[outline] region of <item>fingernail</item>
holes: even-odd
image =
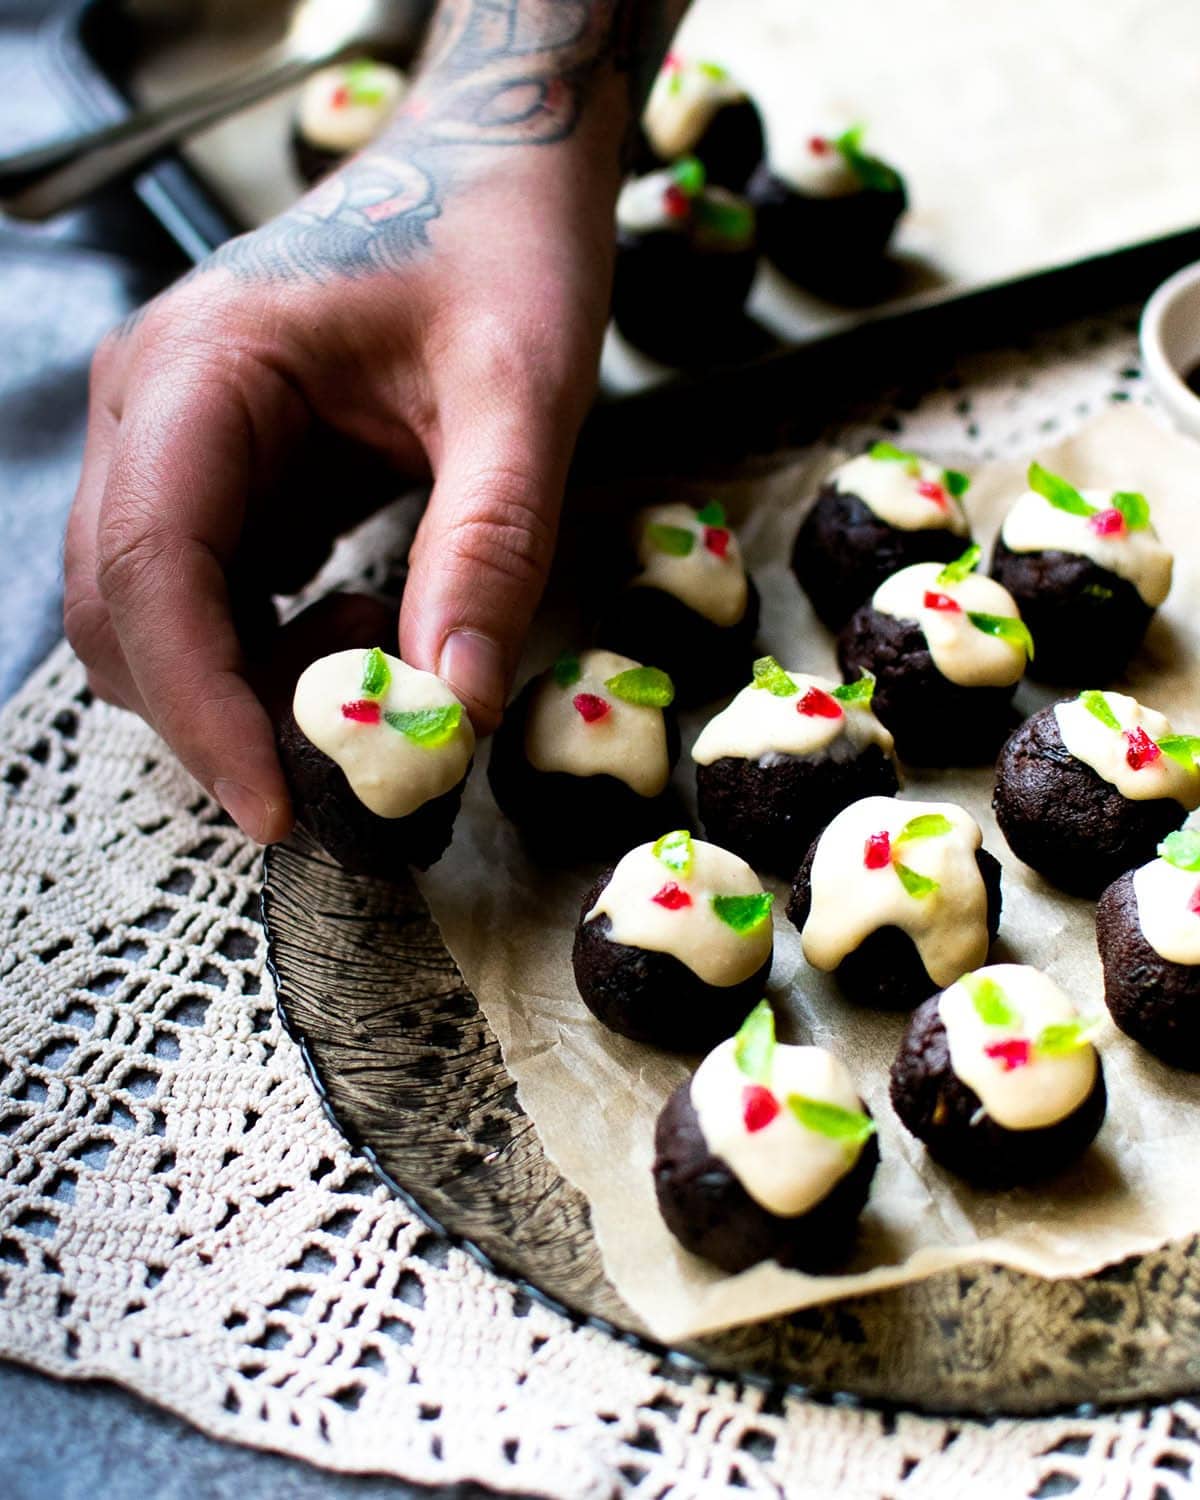
[[[213,785],[213,792],[225,810],[234,820],[245,834],[259,843],[265,843],[269,810],[266,802],[261,796],[245,786],[228,779],[217,779]]]
[[[451,633],[445,640],[438,660],[438,675],[450,684],[458,694],[498,716],[502,709],[506,685],[506,669],[504,656],[498,643],[488,636],[473,630],[461,629]]]

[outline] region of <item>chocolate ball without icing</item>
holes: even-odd
[[[1141,927],[1133,871],[1128,871],[1111,884],[1101,896],[1097,912],[1097,940],[1104,973],[1105,1001],[1115,1024],[1127,1035],[1169,1066],[1200,1073],[1200,966],[1168,961],[1149,943]]]

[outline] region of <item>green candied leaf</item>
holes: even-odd
[[[683,156],[670,168],[673,181],[688,198],[695,198],[704,190],[706,183],[706,173],[703,163],[694,156]]]
[[[1184,827],[1166,836],[1158,846],[1157,854],[1168,863],[1181,870],[1192,872],[1200,871],[1200,828]]]
[[[1060,477],[1051,473],[1035,461],[1029,467],[1027,479],[1030,489],[1044,498],[1055,508],[1078,516],[1090,516],[1097,513],[1097,508],[1091,504],[1072,486]]]
[[[1110,706],[1104,693],[1099,690],[1085,690],[1080,693],[1078,700],[1083,707],[1109,729],[1118,733],[1122,732],[1122,725]]]
[[[676,830],[663,835],[652,845],[652,853],[657,859],[675,873],[685,878],[691,875],[694,859],[694,843],[688,830]]]
[[[1018,618],[992,615],[987,613],[968,611],[968,619],[973,626],[986,634],[1002,640],[1024,652],[1027,660],[1034,660],[1034,643],[1030,631],[1023,621]]]
[[[459,728],[463,712],[461,704],[456,703],[445,707],[407,711],[387,712],[384,716],[387,723],[415,743],[425,748],[436,748],[448,742]]]
[[[937,575],[937,583],[943,586],[950,585],[963,581],[977,568],[982,555],[982,548],[973,542],[958,558],[945,565]]]
[[[1189,771],[1197,771],[1197,763],[1200,758],[1200,737],[1185,735],[1172,735],[1156,742],[1161,751]]]
[[[774,657],[769,655],[757,659],[753,664],[753,684],[755,688],[765,689],[774,696],[783,697],[790,696],[798,691],[796,683],[784,670]]]
[[[1047,1024],[1033,1042],[1034,1051],[1044,1056],[1064,1056],[1080,1050],[1091,1044],[1091,1028],[1077,1019],[1065,1022]]]
[[[698,71],[714,81],[721,82],[727,81],[730,75],[727,69],[716,63],[709,61],[700,61],[695,64]]]
[[[552,675],[555,682],[560,688],[566,689],[578,682],[582,674],[582,668],[579,655],[571,651],[565,651],[559,656],[551,668]]]
[[[939,882],[933,878],[922,875],[900,862],[893,862],[893,868],[907,894],[916,899],[922,899],[939,890]]]
[[[868,451],[868,457],[875,461],[901,463],[907,467],[909,473],[915,475],[920,472],[921,460],[917,454],[900,448],[888,441],[880,441],[873,444]]]
[[[387,93],[380,83],[377,65],[369,60],[359,60],[347,66],[344,76],[346,90],[355,104],[370,107],[384,102]]]
[[[942,480],[947,491],[956,499],[962,499],[969,488],[971,482],[970,477],[961,471],[947,469],[943,471]]]
[[[953,824],[943,814],[935,814],[918,815],[906,823],[894,840],[895,844],[928,838],[945,836],[953,832]]]
[[[707,504],[697,512],[697,520],[702,524],[713,527],[725,527],[727,523],[725,508],[718,502],[714,501]]]
[[[965,974],[959,981],[970,997],[976,1012],[985,1025],[999,1027],[1016,1025],[1020,1018],[1008,1003],[1004,990],[997,982],[989,977],[977,974]]]
[[[833,144],[864,188],[874,191],[888,192],[898,190],[901,180],[895,170],[878,158],[864,151],[862,147],[865,129],[862,124],[857,124],[834,139]]]
[[[380,648],[372,647],[366,653],[364,657],[360,691],[365,698],[379,699],[387,690],[391,681],[391,671],[385,654]]]
[[[713,895],[710,901],[716,916],[739,935],[746,935],[758,928],[769,916],[775,897],[769,892],[751,895]]]
[[[626,670],[605,681],[605,685],[616,697],[636,706],[664,708],[671,704],[676,693],[671,678],[659,668],[643,666]]]
[[[786,1096],[786,1103],[797,1122],[805,1129],[842,1143],[856,1153],[876,1132],[875,1122],[862,1111],[848,1110],[838,1105],[796,1094]]]
[[[769,1085],[776,1041],[774,1013],[768,1001],[764,998],[752,1010],[736,1035],[734,1043],[734,1059],[739,1070],[753,1082],[765,1087]]]
[[[1095,582],[1090,582],[1084,586],[1082,593],[1086,596],[1104,602],[1110,601],[1114,596],[1113,589],[1105,585]]]
[[[696,534],[687,528],[658,523],[653,523],[647,526],[647,536],[656,549],[669,555],[682,557],[691,554],[696,543]]]
[[[697,223],[717,239],[738,242],[749,240],[753,236],[755,225],[755,214],[750,204],[741,200],[727,201],[710,196],[695,199],[694,215]]]
[[[842,705],[856,705],[866,707],[870,705],[872,701],[876,680],[875,674],[864,668],[860,677],[855,683],[837,685],[832,691],[832,696]]]
[[[1149,528],[1150,523],[1150,506],[1144,495],[1137,492],[1116,492],[1111,497],[1112,506],[1122,515],[1128,530],[1133,531]]]

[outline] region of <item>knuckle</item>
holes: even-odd
[[[86,592],[69,590],[65,599],[63,618],[64,632],[72,650],[80,661],[89,666],[98,661],[102,656],[109,632],[108,612],[101,600]]]
[[[98,539],[96,583],[102,600],[123,604],[146,594],[150,589],[163,587],[179,545],[179,539],[151,519],[134,513],[127,513],[108,520],[100,529]]]
[[[522,585],[538,582],[548,569],[554,549],[555,528],[538,499],[535,487],[530,477],[515,469],[494,469],[476,476],[461,496],[458,514],[451,519],[444,541],[451,565],[464,570],[487,569],[501,574]]]

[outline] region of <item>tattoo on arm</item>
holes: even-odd
[[[222,247],[192,274],[219,267],[248,280],[333,280],[395,270],[429,245],[429,230],[449,192],[470,168],[471,152],[481,148],[555,145],[574,133],[599,76],[606,67],[628,76],[631,115],[636,116],[662,55],[667,33],[684,9],[687,0],[442,0],[428,41],[421,76],[391,129],[371,148],[315,188],[284,215]]]

